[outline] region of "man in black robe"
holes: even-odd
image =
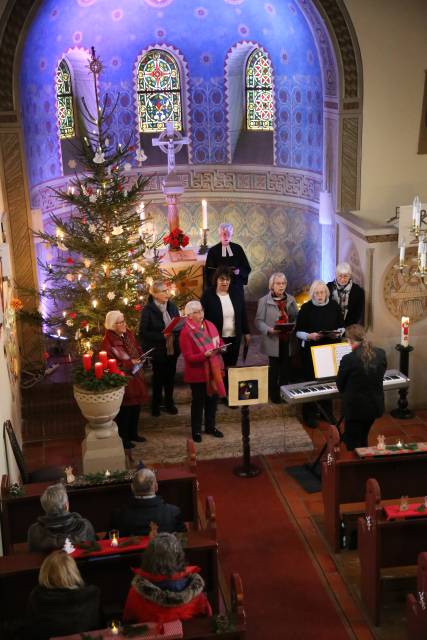
[[[212,278],[214,273],[218,266],[226,266],[230,268],[233,276],[232,285],[242,289],[248,282],[248,278],[251,271],[251,268],[243,248],[238,244],[231,242],[233,231],[233,225],[229,223],[221,223],[218,227],[220,242],[209,249],[207,256],[205,267],[205,288],[212,286]]]

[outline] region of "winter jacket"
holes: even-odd
[[[38,520],[29,527],[27,539],[30,551],[49,551],[62,548],[67,537],[74,543],[96,539],[94,528],[90,522],[79,514],[74,512],[59,513],[41,516]]]
[[[134,570],[135,574],[126,602],[123,616],[124,622],[145,622],[149,621],[166,622],[178,619],[186,620],[198,615],[211,616],[212,610],[206,596],[203,592],[205,582],[197,572],[200,568],[188,566],[184,571],[171,577],[155,576],[140,570]]]
[[[180,334],[180,347],[184,360],[184,381],[188,383],[198,383],[207,382],[205,364],[206,358],[203,352],[199,350],[191,335],[191,331],[186,324]],[[214,324],[206,320],[203,320],[211,337],[218,337],[219,341],[218,345],[222,345],[223,343]]]
[[[138,535],[148,535],[150,531],[150,522],[156,522],[159,526],[158,531],[171,533],[187,531],[179,508],[173,505],[167,503],[159,496],[154,496],[149,498],[142,498],[133,497],[129,504],[113,512],[111,528],[119,530],[121,535],[125,536]]]
[[[26,619],[27,630],[24,636],[26,640],[48,640],[52,637],[69,635],[99,629],[104,625],[101,613],[101,597],[99,588],[93,585],[89,585],[74,589],[50,589],[38,585],[31,592],[27,606]]]

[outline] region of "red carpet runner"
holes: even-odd
[[[349,636],[302,542],[281,503],[269,476],[265,471],[255,479],[242,479],[233,475],[232,470],[236,463],[236,458],[217,461],[202,461],[196,466],[202,498],[211,494],[216,502],[221,565],[227,582],[232,571],[239,572],[243,581],[247,619],[247,640],[342,640],[347,640]]]

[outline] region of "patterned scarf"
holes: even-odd
[[[123,346],[125,350],[131,359],[140,359],[140,353],[135,343],[132,339],[130,331],[126,331],[121,337],[123,342]]]
[[[219,354],[215,354],[210,357],[205,359],[204,365],[207,382],[207,392],[209,396],[216,395],[220,397],[225,397],[226,393],[223,380],[223,360]],[[191,332],[191,336],[193,340],[200,352],[204,353],[209,350],[216,348],[219,344],[219,337],[212,338],[209,333],[208,327],[206,323],[202,323],[199,327],[187,319],[187,325]]]
[[[352,285],[352,279],[350,279],[348,283],[344,286],[339,285],[335,279],[334,283],[332,297],[339,305],[341,309],[344,319],[345,319],[348,312],[348,305],[349,297]]]
[[[273,301],[274,300],[278,308],[280,314],[277,323],[284,323],[282,324],[288,323],[289,319],[286,309],[287,296],[286,295],[282,298],[273,297]],[[288,341],[290,333],[282,333],[278,335],[280,341]]]

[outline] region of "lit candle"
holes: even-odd
[[[62,312],[63,318],[65,318],[67,314],[67,312],[65,310]]]
[[[100,351],[98,356],[99,360],[106,369],[108,365],[107,352],[105,351]]]
[[[94,366],[94,369],[95,377],[98,379],[102,378],[103,374],[103,370],[104,368],[102,363],[100,362],[96,362]]]
[[[399,448],[402,448],[403,446],[401,441],[400,440],[398,441],[396,446]]]
[[[204,198],[202,201],[202,228],[204,229],[208,229],[208,215],[207,202]]]
[[[61,329],[57,329],[57,335],[59,339],[61,335]]]
[[[400,265],[402,265],[404,264],[405,256],[405,245],[403,242],[400,247],[400,256],[399,254]]]
[[[409,325],[410,321],[409,317],[402,316],[401,321],[401,344],[404,348],[409,346]]]
[[[117,547],[118,545],[118,539],[115,533],[113,533],[111,539],[111,546],[113,547]]]
[[[105,477],[107,478],[111,476],[111,472],[107,469],[105,472]]]
[[[117,624],[113,621],[110,628],[112,636],[113,635],[118,635],[119,633],[119,628]],[[113,540],[111,542],[112,547],[113,546],[117,546],[118,543],[117,540]],[[114,541],[115,541],[116,544],[113,544]]]
[[[98,301],[96,299],[92,301],[92,305],[95,310],[98,304]]]
[[[125,297],[123,299],[124,304],[127,306],[128,304],[128,299],[129,298]]]
[[[42,291],[45,292],[46,290],[46,285],[44,282],[42,285]]]
[[[421,207],[421,205],[420,200],[418,196],[416,196],[413,201],[412,210],[412,220],[414,228],[418,225],[419,227],[419,214]],[[417,222],[418,219],[418,224]]]
[[[116,359],[108,359],[108,369],[110,373],[116,373],[117,369],[117,363]]]
[[[83,364],[85,371],[89,371],[91,367],[92,363],[92,358],[91,354],[83,354],[82,358]]]

